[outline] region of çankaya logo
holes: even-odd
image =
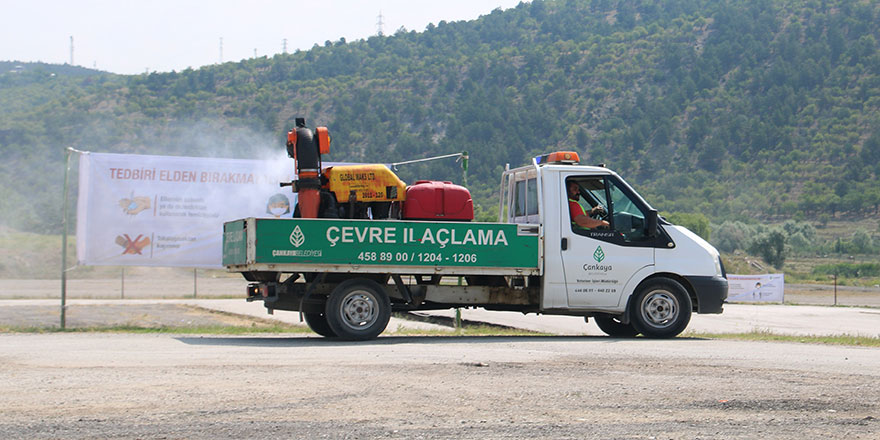
[[[583,264],[583,270],[588,271],[599,271],[606,272],[614,269],[611,265],[593,264]],[[601,263],[605,258],[605,254],[601,247],[602,246],[598,246],[594,252],[593,255],[594,260],[598,263]]]
[[[302,250],[298,249],[294,250],[286,249],[276,249],[272,250],[272,257],[322,257],[322,250],[318,249],[306,249]],[[290,244],[297,248],[304,244],[306,238],[304,233],[301,230],[298,224],[293,230],[289,236],[289,240]]]
[[[298,224],[293,230],[289,237],[289,241],[293,246],[298,248],[305,242],[305,237],[300,228]]]

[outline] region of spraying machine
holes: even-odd
[[[473,221],[473,202],[468,189],[450,182],[421,180],[408,187],[388,166],[380,164],[365,164],[338,166],[322,168],[322,155],[330,152],[331,138],[327,127],[317,127],[314,132],[306,127],[304,118],[296,118],[296,127],[288,133],[287,144],[288,155],[295,160],[297,180],[284,183],[280,186],[291,186],[293,191],[298,193],[298,204],[294,211],[294,217],[305,218],[381,219],[396,219],[450,221]]]

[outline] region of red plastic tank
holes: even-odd
[[[406,188],[406,198],[403,204],[403,219],[415,220],[452,221],[472,221],[474,216],[473,202],[469,191],[464,187],[448,182],[421,180]]]

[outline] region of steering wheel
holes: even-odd
[[[608,219],[608,213],[604,206],[600,204],[596,206],[598,209],[596,213],[591,212],[589,216],[592,218],[599,220],[603,220],[607,221]]]

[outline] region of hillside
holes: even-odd
[[[7,74],[9,73],[35,80],[40,78],[44,75],[52,76],[53,74],[57,75],[75,77],[82,77],[108,74],[97,70],[66,64],[61,65],[36,62],[0,61],[0,73]]]
[[[53,233],[59,230],[63,147],[109,152],[250,157],[283,150],[283,137],[297,116],[305,116],[309,125],[328,125],[334,137],[330,160],[395,161],[468,150],[472,156],[468,180],[480,206],[490,211],[495,205],[491,197],[504,164],[520,165],[537,153],[563,148],[580,151],[589,163],[605,162],[625,176],[661,211],[702,213],[719,222],[727,218],[752,219],[863,217],[876,215],[880,204],[880,3],[867,1],[817,0],[730,2],[699,0],[613,1],[535,1],[466,22],[439,23],[423,32],[398,31],[395,35],[351,42],[329,41],[310,50],[176,72],[128,76],[37,71],[0,74],[0,223],[22,230]],[[405,168],[403,179],[423,176],[461,181],[457,165],[451,162]]]

